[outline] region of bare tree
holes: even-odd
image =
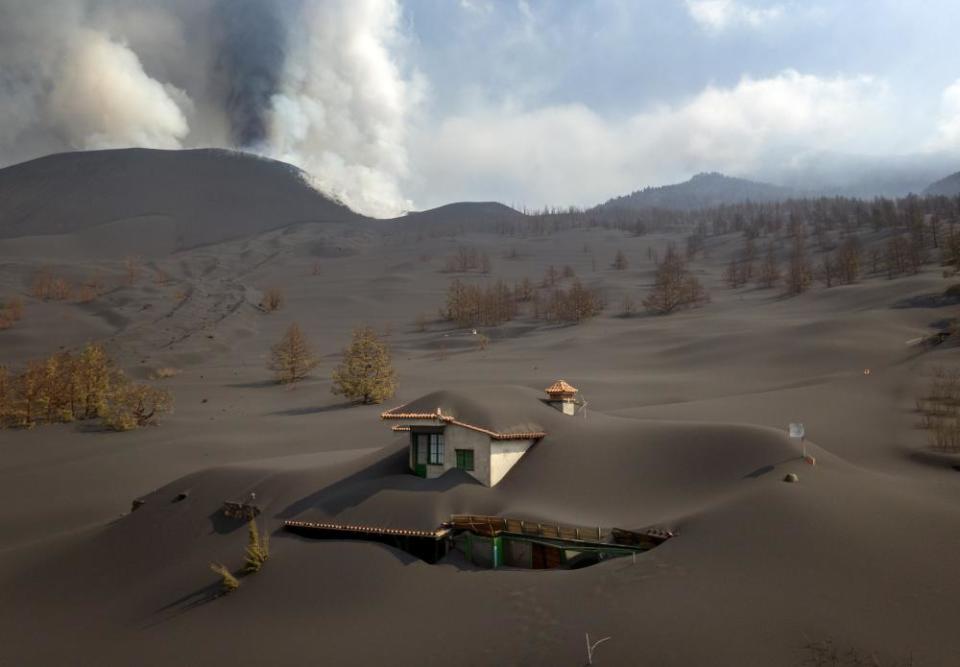
[[[283,292],[277,288],[270,288],[265,291],[262,297],[260,305],[261,309],[268,313],[277,311],[282,308],[285,302],[285,298]]]
[[[304,379],[319,363],[313,354],[298,324],[292,323],[281,340],[271,348],[271,354],[270,369],[275,372],[277,381],[281,383],[292,383]]]
[[[780,279],[781,275],[778,261],[777,260],[774,248],[772,244],[768,244],[766,250],[764,258],[761,263],[757,278],[757,282],[760,287],[767,288],[773,287]]]
[[[786,279],[787,292],[792,295],[798,295],[806,291],[811,285],[813,272],[806,250],[805,240],[802,231],[794,235],[794,242],[788,264]]]
[[[621,271],[627,269],[629,265],[628,261],[623,251],[618,249],[611,266],[615,270]]]
[[[658,314],[668,314],[682,307],[691,307],[707,302],[709,298],[698,279],[689,271],[683,259],[672,245],[667,250],[662,261],[657,268],[654,285],[643,302],[644,307],[650,312]]]

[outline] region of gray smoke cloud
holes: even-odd
[[[216,6],[215,14],[221,33],[218,45],[218,73],[223,78],[225,107],[230,118],[232,139],[240,147],[260,146],[268,137],[268,116],[273,97],[279,91],[287,49],[287,28],[283,21],[278,4],[256,0],[220,0]],[[287,11],[295,11],[294,7],[287,7]]]
[[[400,187],[408,174],[407,125],[420,100],[416,78],[405,74],[396,54],[403,50],[397,0],[44,0],[40,2],[0,0],[0,163],[9,164],[58,151],[136,146],[157,148],[214,147],[243,148],[296,164],[307,172],[313,184],[362,212],[383,217],[411,208]]]

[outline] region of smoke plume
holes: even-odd
[[[218,73],[223,79],[225,108],[230,117],[231,135],[234,142],[241,147],[259,146],[267,137],[267,117],[273,98],[280,86],[286,54],[287,29],[283,24],[278,5],[257,0],[220,0],[215,11],[222,34],[218,44]]]
[[[158,148],[217,147],[240,148],[293,163],[304,169],[316,185],[360,211],[374,215],[393,215],[412,206],[401,194],[401,183],[407,175],[406,126],[418,101],[417,86],[398,61],[400,12],[395,0],[45,0],[41,2],[0,1],[0,163],[9,164],[58,151],[135,146]]]

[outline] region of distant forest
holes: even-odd
[[[772,244],[778,254],[802,240],[805,251],[812,253],[832,253],[845,241],[856,237],[858,259],[872,273],[884,273],[889,277],[918,271],[921,266],[934,262],[956,269],[960,251],[960,196],[911,196],[897,199],[881,198],[870,200],[839,197],[826,197],[759,203],[747,202],[689,211],[661,209],[634,210],[601,208],[589,209],[550,209],[526,212],[526,219],[498,224],[498,232],[508,235],[537,235],[584,227],[606,227],[640,235],[652,232],[686,232],[686,253],[689,260],[709,250],[711,238],[737,234],[757,244]],[[843,252],[851,252],[849,243]]]
[[[708,302],[710,297],[688,266],[718,250],[726,263],[722,277],[728,288],[778,289],[784,296],[796,296],[819,284],[827,288],[854,283],[865,277],[884,277],[889,279],[918,274],[926,265],[941,264],[944,278],[956,275],[960,261],[960,196],[909,196],[904,198],[867,200],[838,197],[824,197],[760,203],[749,202],[685,211],[662,209],[630,210],[602,207],[586,210],[573,208],[524,211],[524,215],[496,222],[493,232],[516,237],[542,236],[575,229],[594,228],[617,229],[635,237],[651,233],[671,233],[685,240],[685,248],[671,242],[664,253],[648,247],[648,257],[656,266],[655,279],[642,304],[652,314],[665,314]],[[557,277],[575,277],[569,266],[562,275],[552,265],[543,280],[508,286],[500,282],[485,287],[466,285],[457,280],[451,283],[446,308],[441,310],[442,318],[466,326],[495,326],[516,316],[522,303],[532,303],[532,319],[578,323],[599,314],[607,304],[603,292],[595,288],[587,289],[576,279],[568,292],[557,287]],[[463,248],[448,260],[444,271],[461,274],[476,269],[482,274],[490,273],[490,258]],[[620,316],[632,316],[637,306],[629,293],[625,298]],[[628,259],[620,252],[612,267],[626,269]],[[458,228],[445,227],[444,232],[455,236],[473,226],[465,225]],[[960,290],[954,286],[944,298],[953,299]],[[731,253],[731,241],[738,244]]]

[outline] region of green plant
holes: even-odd
[[[234,591],[239,588],[240,582],[229,570],[227,567],[219,563],[211,563],[209,566],[213,572],[220,576],[221,580],[221,594],[227,594]]]
[[[344,358],[341,364],[334,370],[332,391],[336,395],[343,395],[350,399],[366,404],[379,403],[395,394],[396,381],[389,348],[369,327],[359,327],[353,331],[351,344],[344,352]]]
[[[265,531],[261,534],[258,529],[255,519],[251,519],[248,525],[248,543],[245,552],[245,559],[244,572],[249,573],[254,573],[259,572],[263,565],[269,558],[269,534]]]
[[[310,371],[319,364],[319,360],[315,358],[305,337],[297,323],[292,323],[281,340],[271,348],[271,360],[269,366],[275,373],[278,383],[291,383],[299,381],[307,377]]]

